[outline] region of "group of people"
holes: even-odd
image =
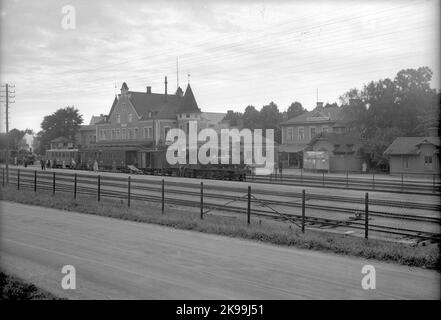
[[[56,159],[51,160],[49,159],[45,160],[41,157],[40,162],[41,170],[46,170],[46,168],[57,168],[58,166]],[[69,168],[73,169],[77,168],[77,164],[75,160],[72,158],[69,165],[68,166],[64,160],[63,160],[61,164],[61,168],[65,168],[69,167]],[[87,163],[87,169],[95,171],[99,171],[99,166],[97,161],[96,159],[93,163],[89,161],[88,165]]]

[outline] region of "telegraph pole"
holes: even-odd
[[[8,185],[9,179],[9,156],[10,152],[9,149],[9,134],[8,136],[9,130],[9,104],[11,103],[15,103],[15,101],[10,101],[10,98],[14,99],[15,97],[15,91],[10,91],[10,88],[15,88],[15,85],[9,85],[7,82],[5,85],[5,96],[1,96],[5,98],[5,104],[6,134],[6,157],[5,161],[6,167],[6,182]]]

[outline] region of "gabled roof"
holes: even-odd
[[[128,91],[129,99],[139,116],[143,119],[150,119],[149,114],[151,111],[151,117],[158,118],[168,119],[169,118],[176,118],[176,113],[179,106],[183,98],[177,95],[169,95],[153,93],[138,92]]]
[[[178,112],[181,113],[200,113],[201,111],[198,106],[191,88],[190,84],[188,84],[182,101],[179,107]]]
[[[97,123],[102,122],[100,121],[104,120],[105,117],[102,115],[98,116],[92,116],[90,121],[89,124],[90,125],[95,125]]]
[[[310,141],[309,146],[313,146],[316,142],[325,140],[329,142],[330,144],[334,145],[333,153],[348,153],[355,152],[359,149],[363,147],[364,142],[360,139],[359,135],[353,132],[341,133],[327,132],[323,132],[316,136]]]
[[[58,137],[50,141],[50,143],[66,143],[73,142],[72,140],[65,137],[63,136],[59,136],[61,137]]]
[[[201,119],[205,119],[210,124],[220,124],[226,115],[226,113],[207,112],[203,112],[202,114],[201,112]]]
[[[418,155],[420,151],[420,144],[432,144],[437,147],[441,146],[440,145],[440,137],[397,137],[392,143],[389,147],[385,150],[384,155]]]
[[[190,86],[188,85],[184,96],[181,95],[182,91],[179,87],[176,94],[165,94],[129,91],[127,93],[129,100],[142,120],[153,118],[160,119],[175,119],[177,114],[180,113],[201,112],[197,104]],[[118,102],[117,96],[115,97],[109,115],[112,113]],[[128,90],[128,85],[124,82],[122,86],[122,89]],[[96,122],[101,124],[104,120]]]
[[[334,122],[341,119],[341,115],[340,113],[341,109],[338,107],[329,107],[325,108],[316,108],[309,112],[304,113],[298,116],[285,121],[281,123],[281,125],[298,124],[304,124],[318,122],[324,122],[322,123],[330,122]],[[324,117],[329,118],[328,120],[322,118]],[[315,116],[317,119],[316,121],[314,120]]]

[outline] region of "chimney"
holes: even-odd
[[[151,86],[147,86],[146,88],[146,92],[149,94],[151,94]]]
[[[316,107],[319,108],[323,108],[323,102],[317,102],[317,103]]]
[[[437,127],[432,127],[428,128],[428,135],[431,137],[437,137],[439,134],[439,128]]]
[[[167,98],[167,76],[165,76],[165,95]]]

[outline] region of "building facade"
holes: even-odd
[[[92,120],[88,126],[82,126],[79,131],[79,143],[82,150],[89,150],[81,161],[90,163],[97,159],[100,165],[112,163],[112,167],[125,167],[129,165],[138,166],[146,169],[151,161],[152,153],[167,147],[172,141],[166,141],[167,132],[173,128],[179,128],[187,132],[189,128],[189,121],[197,121],[199,130],[209,127],[216,128],[224,117],[222,113],[203,113],[199,108],[189,83],[184,94],[180,87],[174,94],[169,94],[167,90],[167,78],[165,78],[164,86],[164,93],[153,93],[150,86],[147,86],[145,92],[130,91],[126,83],[124,82],[118,95],[116,95],[108,114]]]
[[[435,174],[439,174],[440,166],[439,154],[440,146],[440,139],[437,135],[437,129],[433,129],[430,136],[424,137],[399,137],[395,139],[389,147],[385,150],[384,155],[389,158],[390,173],[393,174]]]
[[[282,139],[281,145],[278,147],[279,158],[282,163],[283,167],[296,168],[303,168],[303,152],[308,146],[312,139],[318,134],[330,132],[344,132],[345,130],[340,118],[340,108],[336,107],[330,107],[324,108],[322,103],[318,101],[316,108],[313,110],[288,120],[281,123]]]
[[[316,169],[325,170],[329,172],[366,172],[368,168],[368,158],[364,151],[364,141],[354,132],[323,132],[316,135],[310,142],[304,152],[304,168],[314,170]],[[327,163],[322,166],[315,162],[326,158]]]

